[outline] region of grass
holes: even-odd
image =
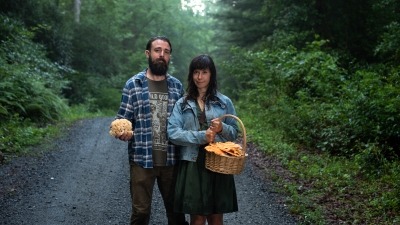
[[[358,155],[352,158],[337,157],[327,154],[302,150],[299,146],[285,142],[283,134],[278,130],[261,123],[257,116],[244,113],[241,119],[247,128],[248,141],[257,144],[262,151],[269,157],[276,158],[290,175],[280,173],[272,168],[266,171],[274,171],[270,175],[278,185],[277,189],[287,196],[286,202],[291,212],[299,217],[302,224],[400,224],[400,162],[379,161],[380,167],[379,171],[370,168],[364,169],[373,161],[382,159],[372,159],[362,155]]]
[[[65,114],[62,121],[58,121],[46,124],[40,124],[25,120],[16,115],[0,125],[0,151],[7,155],[24,155],[29,154],[29,147],[40,144],[59,135],[64,127],[68,126],[75,121],[82,119],[103,116],[109,116],[113,114],[110,112],[90,112],[86,105],[78,105],[70,108]]]

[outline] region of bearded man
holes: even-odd
[[[145,54],[148,60],[148,68],[130,78],[126,83],[123,89],[120,107],[115,119],[127,119],[131,121],[133,126],[133,134],[128,132],[120,134],[116,138],[128,142],[128,151],[130,167],[130,189],[132,205],[131,225],[149,225],[151,206],[154,185],[156,181],[162,197],[166,211],[167,217],[168,225],[181,225],[186,224],[184,214],[177,214],[173,212],[174,192],[177,172],[178,152],[176,148],[172,143],[168,142],[167,133],[167,121],[172,111],[175,102],[182,96],[184,92],[182,84],[179,80],[167,73],[172,51],[172,46],[168,38],[163,36],[157,36],[150,39],[146,46]]]

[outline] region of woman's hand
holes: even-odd
[[[212,118],[210,125],[209,129],[210,129],[216,133],[220,133],[222,130],[223,129],[222,122],[219,118],[214,118],[213,120]]]
[[[215,141],[216,132],[215,132],[210,128],[209,127],[206,131],[206,139],[208,143],[211,143]]]

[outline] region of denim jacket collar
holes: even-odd
[[[217,92],[216,97],[218,98],[215,100],[210,100],[209,103],[211,105],[218,105],[222,108],[225,109],[227,106],[227,104],[223,96],[220,92]],[[187,101],[187,103],[181,106],[183,111],[189,108],[195,108],[196,106],[196,102],[194,101]],[[207,105],[206,103],[206,107],[208,107]]]

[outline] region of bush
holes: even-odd
[[[42,46],[34,43],[31,40],[32,34],[25,29],[18,22],[4,16],[0,16],[2,23],[0,27],[0,33],[9,33],[9,36],[0,43],[0,64],[1,68],[0,79],[0,120],[4,121],[10,118],[12,115],[17,114],[23,117],[31,119],[33,121],[37,121],[58,120],[67,108],[65,100],[60,97],[61,91],[66,85],[67,81],[63,79],[63,75],[71,71],[67,68],[51,62],[45,57],[45,51]]]
[[[400,85],[398,81],[400,78],[400,68],[391,68],[376,67],[367,69],[358,70],[351,81],[349,81],[346,87],[346,98],[348,98],[348,107],[346,112],[349,118],[349,124],[351,125],[353,134],[357,137],[357,142],[363,144],[373,143],[377,145],[385,157],[389,158],[393,157],[393,149],[399,149],[400,145],[400,91]],[[397,152],[398,157],[400,153]]]
[[[6,153],[26,153],[29,146],[35,145],[43,141],[43,138],[50,133],[49,131],[53,129],[51,126],[47,127],[38,127],[32,122],[17,115],[10,116],[8,121],[3,121],[0,126],[0,151]]]
[[[233,74],[223,84],[227,95],[231,94],[239,99],[241,103],[240,107],[252,112],[258,112],[263,115],[259,125],[266,124],[284,131],[286,139],[308,149],[322,151],[335,155],[350,157],[363,151],[367,144],[376,144],[385,158],[394,158],[393,150],[400,148],[400,111],[400,105],[399,68],[379,66],[361,69],[354,68],[354,73],[348,72],[339,66],[339,59],[334,55],[323,52],[320,48],[324,45],[324,41],[318,41],[310,44],[307,48],[300,50],[290,47],[279,50],[265,50],[258,52],[244,51],[234,48],[231,60],[224,63],[222,68],[229,74]]]
[[[121,96],[121,92],[124,84],[128,78],[121,76],[122,75],[112,77],[107,79],[103,77],[94,74],[78,73],[74,73],[67,76],[70,81],[68,87],[64,89],[64,94],[69,100],[71,105],[87,104],[89,107],[89,111],[94,112],[101,110],[111,110],[116,111],[119,107]]]

